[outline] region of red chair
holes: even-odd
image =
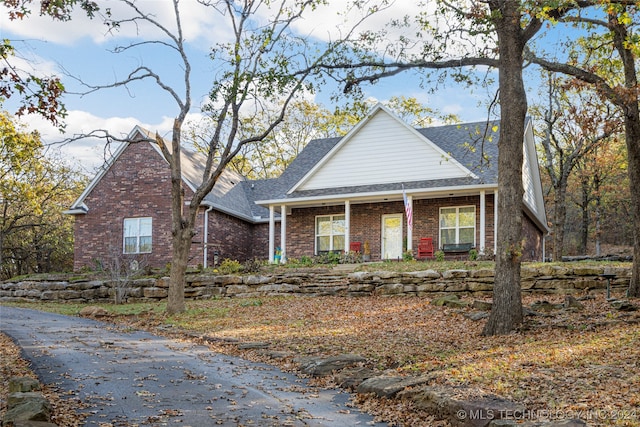
[[[361,251],[361,242],[350,242],[350,251],[353,252],[360,253]]]
[[[418,259],[427,258],[432,258],[434,255],[434,251],[433,242],[432,238],[421,238],[418,247]]]

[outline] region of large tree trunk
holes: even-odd
[[[181,122],[175,119],[173,128],[170,167],[171,165],[172,241],[172,256],[166,312],[171,315],[185,311],[184,293],[186,278],[185,278],[193,231],[193,225],[184,214],[184,191],[182,179],[180,139],[181,141]]]
[[[632,273],[628,295],[632,297],[640,297],[640,113],[637,102],[628,108],[631,110],[626,114],[625,121],[625,126],[626,142],[628,154],[628,169],[631,191],[631,208],[633,217],[633,230],[634,244]]]
[[[493,303],[491,313],[483,331],[484,335],[508,334],[522,323],[522,310],[520,276],[521,259],[523,254],[522,229],[523,188],[522,181],[523,147],[524,126],[527,107],[522,71],[524,43],[519,12],[519,2],[496,2],[490,3],[496,17],[495,22],[500,53],[499,66],[499,82],[501,113],[498,165],[498,215],[497,246]]]
[[[625,93],[619,99],[623,102],[619,103],[624,115],[624,122],[625,134],[628,157],[628,170],[631,192],[631,206],[633,218],[633,226],[634,248],[632,275],[627,295],[634,297],[640,297],[640,108],[638,104],[640,98],[636,68],[636,58],[629,44],[630,36],[625,25],[619,21],[617,15],[613,14],[608,17],[614,38],[614,43],[623,63],[625,86]]]
[[[184,289],[185,289],[187,263],[191,244],[191,239],[190,232],[183,228],[173,236],[172,249],[173,249],[170,273],[170,279],[166,311],[169,315],[185,311]]]
[[[553,258],[554,261],[559,261],[562,259],[563,253],[565,229],[566,217],[566,191],[567,183],[563,176],[561,176],[557,186],[556,185],[554,196],[554,210],[553,231],[554,235]]]

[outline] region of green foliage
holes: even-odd
[[[317,255],[312,259],[315,264],[339,264],[341,260],[341,253],[337,252],[330,251],[325,253]]]
[[[305,266],[310,266],[313,264],[313,260],[311,257],[304,255],[300,258],[300,264],[301,264]]]
[[[240,272],[243,270],[243,266],[239,261],[226,258],[221,263],[218,269],[221,274],[235,274]]]
[[[9,277],[21,274],[71,270],[73,257],[73,218],[62,214],[63,209],[71,205],[85,184],[86,180],[59,159],[50,155],[44,156],[45,149],[37,133],[30,133],[16,128],[11,118],[6,114],[0,114],[0,197],[0,208],[4,214],[0,217],[0,277]]]
[[[445,257],[445,255],[443,251],[441,250],[437,251],[434,254],[436,261],[440,262],[444,261]]]
[[[474,261],[478,259],[478,251],[475,249],[471,249],[469,252],[469,260]]]
[[[403,261],[410,261],[414,260],[414,256],[412,251],[410,250],[406,250],[408,251],[403,252],[402,259],[403,257]]]

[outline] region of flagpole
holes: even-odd
[[[407,196],[405,189],[402,183],[402,187],[403,199],[407,223],[407,251],[412,251],[412,245],[413,217],[412,196]]]

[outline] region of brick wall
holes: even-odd
[[[412,247],[416,250],[421,237],[432,237],[435,248],[439,247],[439,207],[451,207],[469,205],[476,205],[476,243],[480,240],[480,225],[479,196],[430,199],[413,199],[413,232]],[[369,240],[371,251],[371,258],[375,260],[381,258],[381,246],[382,216],[389,214],[404,214],[404,204],[400,201],[370,204],[351,204],[351,227],[350,240],[362,242]],[[315,217],[319,215],[339,215],[344,214],[344,205],[337,205],[312,208],[294,209],[287,223],[287,249],[289,257],[298,258],[304,255],[313,256],[315,248]],[[485,199],[486,229],[486,247],[492,251],[494,246],[494,196],[488,194]],[[407,237],[406,218],[403,222],[403,236]]]
[[[152,217],[152,253],[140,255],[144,262],[157,267],[166,265],[171,254],[171,219],[170,172],[165,160],[147,143],[131,143],[121,155],[121,161],[115,162],[86,198],[85,203],[89,209],[88,214],[75,216],[74,238],[75,236],[74,268],[78,269],[84,266],[94,267],[97,260],[107,261],[123,254],[123,224],[125,218],[140,217]]]
[[[208,265],[214,266],[214,252],[217,252],[220,262],[226,258],[242,261],[252,258],[252,252],[253,226],[244,221],[224,213],[215,210],[209,213],[209,244]]]
[[[525,238],[523,256],[523,261],[543,261],[543,235],[537,226],[525,215],[523,218],[523,238]]]

